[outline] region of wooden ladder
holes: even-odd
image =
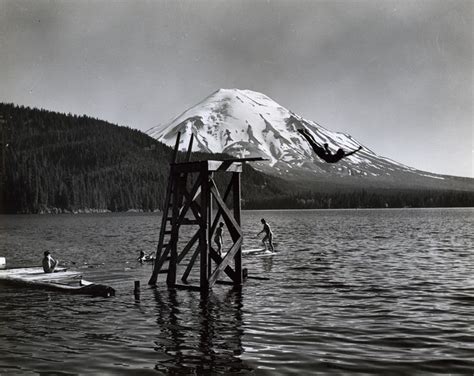
[[[149,285],[156,285],[157,277],[160,272],[166,272],[168,271],[162,268],[167,258],[162,256],[169,253],[165,249],[169,249],[173,246],[172,241],[176,242],[176,239],[172,239],[173,228],[174,224],[172,223],[173,215],[171,212],[176,205],[171,205],[176,198],[178,187],[175,180],[171,175],[171,165],[177,163],[180,138],[181,134],[178,132],[170,166],[170,171],[163,209],[159,238],[157,246],[155,258],[152,275],[149,281]],[[185,162],[189,162],[191,157],[191,152],[193,144],[194,134],[191,134],[191,136],[185,160]]]

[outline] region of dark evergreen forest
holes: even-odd
[[[0,213],[26,213],[96,211],[126,211],[132,209],[147,211],[161,209],[167,184],[169,162],[172,150],[140,131],[85,116],[69,115],[8,104],[0,104],[1,177],[0,186]],[[242,208],[330,208],[474,206],[474,192],[387,190],[382,189],[320,192],[307,190],[303,183],[299,185],[262,174],[245,164],[242,179]],[[193,160],[213,159],[225,159],[227,156],[198,154],[193,156]]]
[[[430,190],[411,190],[377,189],[359,189],[351,192],[341,191],[330,193],[325,192],[305,191],[280,197],[276,197],[269,199],[254,199],[250,204],[252,208],[265,209],[279,208],[282,209],[330,209],[353,208],[390,208],[455,207],[474,207],[474,192],[464,191]]]
[[[124,211],[132,209],[151,211],[161,208],[164,198],[172,149],[139,131],[85,116],[69,115],[8,104],[0,104],[0,114],[2,166],[0,213],[31,213],[97,210],[102,211]],[[268,177],[257,172],[248,166],[244,166],[242,197],[269,198],[281,194],[282,190]],[[202,160],[210,155],[199,155]]]

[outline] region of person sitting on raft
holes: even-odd
[[[57,266],[60,263],[51,256],[49,251],[45,251],[44,253],[44,257],[42,261],[42,263],[43,269],[45,273],[53,273]]]
[[[303,136],[309,142],[317,156],[323,160],[328,163],[335,163],[339,161],[343,158],[351,155],[357,152],[362,149],[362,146],[355,150],[347,153],[340,147],[334,155],[330,150],[327,143],[324,144],[324,148],[319,145],[312,136],[306,129],[299,129],[298,132],[303,135]]]

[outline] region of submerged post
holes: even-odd
[[[135,281],[134,284],[134,295],[136,300],[139,300],[140,298],[140,281]]]

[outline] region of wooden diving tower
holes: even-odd
[[[178,133],[170,168],[170,172],[163,210],[160,232],[153,269],[149,284],[156,285],[159,274],[166,274],[167,287],[178,288],[187,288],[207,292],[216,282],[240,286],[243,280],[241,247],[243,240],[243,234],[241,228],[241,182],[242,162],[247,161],[264,160],[260,158],[231,159],[222,161],[214,160],[190,161],[193,139],[192,135],[184,162],[177,162],[180,137]],[[230,247],[224,243],[222,258],[212,246],[214,233],[220,221],[224,222],[232,241]],[[214,179],[217,173],[231,174],[226,176],[228,181],[222,196]],[[187,283],[193,269],[199,268],[199,285]],[[183,247],[179,240],[181,234],[189,239]],[[227,276],[230,281],[220,281],[222,276]],[[226,204],[231,200],[231,208]],[[178,276],[181,281],[177,283]]]

